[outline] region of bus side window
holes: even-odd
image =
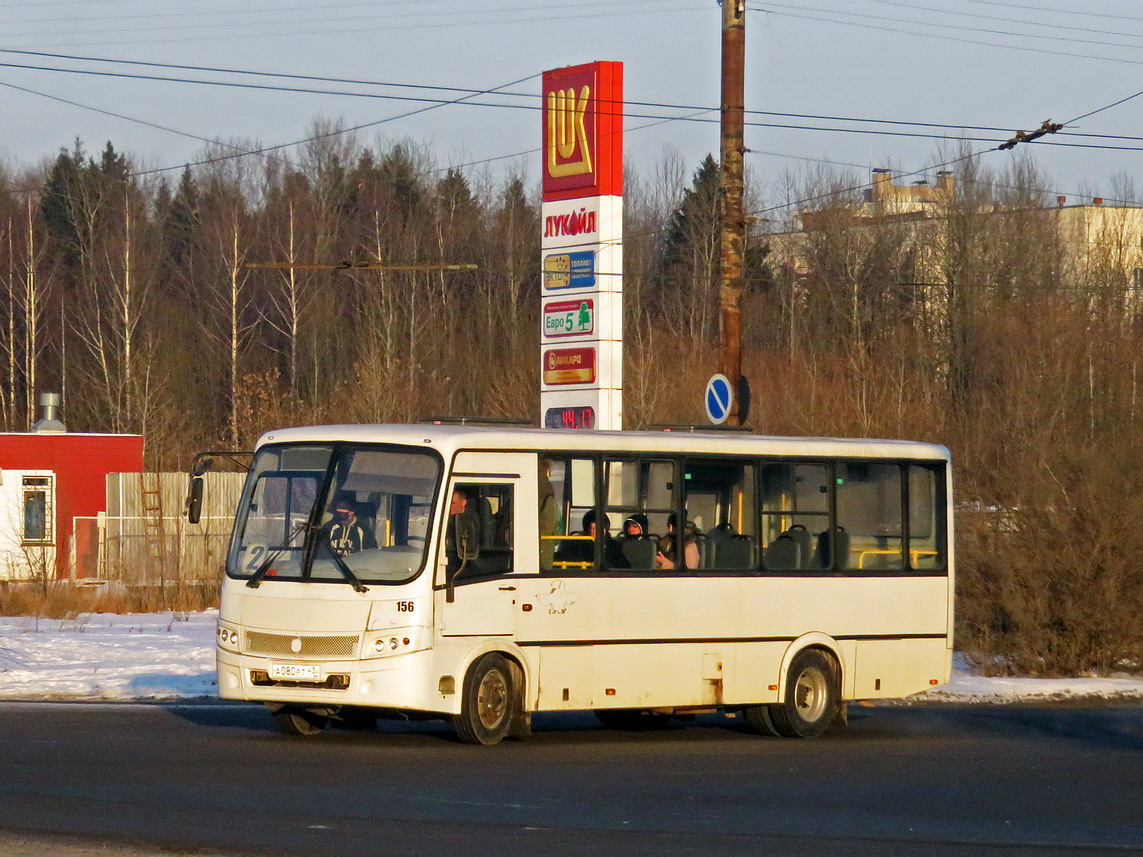
[[[686,492],[685,505],[688,524],[698,548],[698,569],[749,570],[755,568],[755,550],[757,543],[757,517],[754,512],[755,500],[755,468],[753,464],[733,459],[690,460],[686,462],[683,482]]]
[[[605,460],[607,522],[609,531],[602,548],[605,562],[609,568],[642,572],[654,571],[661,567],[657,558],[662,546],[662,537],[667,531],[667,522],[674,510],[675,464],[672,460],[625,456]]]
[[[868,571],[900,571],[904,569],[903,502],[901,467],[894,463],[862,462],[838,462],[835,469],[837,524],[833,532],[833,547],[837,557],[837,567]]]
[[[596,508],[596,469],[594,460],[589,458],[552,455],[542,459],[549,463],[541,472],[546,473],[555,503],[554,516],[554,533],[540,531],[540,545],[541,569],[565,573],[573,573],[593,569],[596,563],[595,541],[590,533],[590,524]],[[546,490],[541,482],[541,491]]]
[[[908,516],[909,538],[908,553],[910,567],[915,570],[939,570],[945,567],[945,531],[946,527],[945,506],[937,500],[944,497],[940,473],[928,466],[910,465],[908,469]]]
[[[762,560],[764,569],[770,571],[811,571],[827,569],[830,558],[829,467],[823,464],[794,464],[782,462],[765,462],[761,468],[761,488]],[[825,539],[817,538],[824,533]]]
[[[446,551],[450,568],[460,569],[459,578],[495,576],[510,574],[513,570],[512,533],[511,529],[513,509],[513,485],[500,483],[459,483],[454,486],[454,494],[463,497],[462,508],[451,515],[446,534]],[[463,551],[458,533],[474,542]]]

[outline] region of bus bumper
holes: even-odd
[[[218,691],[221,698],[248,701],[316,705],[342,705],[413,710],[444,713],[451,712],[455,704],[452,694],[435,692],[440,684],[435,673],[433,651],[427,650],[380,659],[318,662],[320,681],[274,681],[269,678],[271,659],[217,650]]]

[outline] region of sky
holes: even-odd
[[[677,159],[689,175],[705,154],[718,151],[720,8],[712,0],[442,0],[307,0],[0,0],[0,161],[14,167],[35,166],[79,138],[91,153],[110,141],[140,169],[176,168],[201,156],[204,138],[278,145],[306,138],[318,120],[370,126],[356,133],[362,143],[408,139],[427,146],[440,166],[461,165],[498,176],[512,170],[539,182],[539,74],[544,70],[599,59],[623,61],[628,105],[625,144],[628,163],[649,181],[666,160]],[[747,121],[748,167],[769,193],[779,195],[788,171],[800,174],[826,161],[865,180],[872,166],[912,173],[955,156],[962,144],[985,150],[1048,119],[1063,123],[1097,110],[1064,132],[1118,137],[1056,136],[1020,148],[1030,151],[1056,194],[1117,198],[1120,174],[1132,175],[1143,162],[1143,96],[1108,107],[1143,90],[1143,7],[1126,0],[747,0],[746,108]],[[981,164],[1002,171],[1018,153],[993,151],[981,156]],[[128,65],[121,62],[190,65],[197,70]],[[199,83],[119,77],[106,74],[181,78]],[[263,75],[296,75],[356,81],[351,83]],[[275,91],[253,86],[324,90],[320,93]],[[296,161],[297,148],[278,153]],[[469,103],[438,104],[468,96]]]
[[[33,617],[0,617],[0,701],[101,701],[110,702],[175,699],[211,699],[216,697],[215,660],[216,609],[199,613],[111,614],[82,614],[67,620],[38,619]],[[1084,677],[1060,679],[996,678],[982,676],[970,658],[957,654],[951,683],[912,699],[927,702],[995,704],[1101,698],[1112,700],[1143,699],[1143,676]]]

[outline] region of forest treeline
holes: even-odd
[[[407,141],[366,146],[345,135],[325,135],[289,157],[218,158],[172,176],[142,172],[111,145],[91,156],[77,143],[41,168],[0,172],[0,362],[0,422],[7,431],[28,430],[40,391],[62,391],[69,430],[144,433],[149,468],[180,469],[202,448],[248,448],[263,430],[290,424],[405,421],[432,413],[534,418],[538,411],[540,240],[539,191],[520,174],[474,173],[439,165],[427,149]],[[1053,219],[1054,196],[1026,160],[995,176],[969,158],[959,164],[956,195],[928,217],[855,217],[864,177],[817,173],[768,181],[765,196],[803,204],[764,205],[763,181],[753,181],[743,318],[744,369],[752,385],[751,427],[762,433],[902,437],[946,444],[953,451],[958,509],[958,647],[995,655],[994,668],[1036,673],[1143,670],[1143,492],[1139,365],[1143,328],[1134,258],[1142,238],[1133,218],[1077,244]],[[668,155],[650,174],[626,176],[624,267],[624,425],[702,421],[701,390],[718,363],[718,167],[711,157],[694,166]],[[250,267],[258,263],[335,264],[377,260],[392,265],[478,265],[472,272]],[[814,231],[794,235],[800,211],[815,210]]]

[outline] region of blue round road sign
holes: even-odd
[[[714,374],[707,383],[704,399],[706,413],[710,421],[715,425],[719,425],[725,422],[729,415],[733,400],[732,387],[728,378],[722,374]]]

